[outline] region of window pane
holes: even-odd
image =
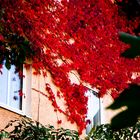
[[[15,73],[15,66],[13,65],[11,65],[11,69],[10,70],[6,70],[8,69],[3,65],[2,72],[2,74],[0,74],[0,102],[4,104],[13,108],[20,109],[21,109],[21,104],[22,100],[20,99],[23,99],[19,96],[19,92],[21,88],[21,79],[19,77],[18,73]]]
[[[10,71],[8,72],[10,72],[9,76],[10,76],[9,80],[10,80],[9,84],[10,82],[10,86],[9,90],[10,88],[9,97],[9,105],[14,108],[19,109],[20,109],[21,97],[19,96],[19,92],[21,88],[21,81],[19,77],[18,73],[15,73],[15,67],[16,66],[12,65]]]
[[[92,128],[93,127],[99,125],[100,125],[101,122],[100,117],[100,100],[97,96],[97,93],[91,90],[88,90],[87,94],[86,92],[86,96],[88,97],[88,106],[87,117],[86,119],[90,121],[90,124],[87,124],[86,133],[88,134]]]
[[[1,71],[2,71],[2,74],[0,74],[0,102],[6,104],[7,104],[7,99],[8,87],[8,83],[7,85],[8,81],[8,72],[6,68],[5,69],[5,65]]]

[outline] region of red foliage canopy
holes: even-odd
[[[120,54],[130,46],[123,43],[119,40],[118,32],[121,31],[133,33],[133,29],[138,26],[138,20],[134,20],[133,22],[127,20],[125,16],[120,16],[118,12],[118,7],[109,0],[61,0],[61,2],[56,0],[5,0],[0,2],[0,4],[4,14],[1,20],[4,24],[5,31],[10,29],[14,33],[24,36],[32,43],[33,48],[36,52],[36,55],[33,59],[33,66],[36,70],[36,74],[40,74],[41,70],[46,77],[46,71],[49,71],[53,79],[54,84],[59,87],[66,102],[67,108],[66,114],[71,122],[76,122],[79,127],[79,132],[81,132],[86,125],[85,120],[87,109],[87,99],[84,95],[86,89],[83,85],[84,82],[89,84],[93,87],[100,89],[99,95],[103,96],[109,88],[113,90],[111,94],[114,98],[117,97],[120,91],[127,87],[128,83],[133,82],[140,82],[140,78],[132,79],[132,72],[140,72],[140,60],[139,58],[132,60],[120,57]],[[69,79],[68,74],[71,70],[75,70],[78,72],[80,79],[80,85],[72,84]],[[55,101],[55,97],[48,84],[46,84],[46,89],[50,94],[49,99],[53,101],[53,104],[56,109],[63,112],[58,106]],[[57,60],[64,62],[60,65]]]

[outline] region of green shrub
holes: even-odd
[[[11,140],[79,140],[78,132],[77,132],[73,130],[65,129],[61,128],[59,129],[55,129],[52,125],[44,126],[38,122],[36,122],[26,118],[22,118],[24,119],[18,120],[10,121],[6,127],[2,130],[1,129],[0,138],[2,140],[4,138],[9,138]],[[13,128],[11,127],[15,128],[11,131],[9,132],[6,131],[8,127]]]
[[[92,129],[87,138],[85,139],[90,140],[90,139],[95,140],[139,140],[140,138],[140,123],[138,123],[132,127],[129,127],[117,130],[112,129],[110,124],[105,124],[95,127],[97,128],[92,128]]]

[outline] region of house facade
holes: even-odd
[[[14,72],[15,67],[13,65],[9,71],[3,65],[2,71],[3,75],[0,75],[0,125],[0,129],[2,129],[7,125],[10,120],[20,119],[24,116],[28,117],[45,125],[49,124],[54,126],[55,128],[59,128],[61,127],[70,129],[74,130],[78,130],[78,126],[74,123],[72,124],[67,118],[64,114],[57,111],[54,111],[54,106],[53,108],[52,103],[47,97],[47,93],[45,89],[45,82],[50,83],[52,89],[55,94],[57,90],[51,79],[48,72],[48,77],[46,78],[40,75],[33,75],[33,70],[31,64],[28,69],[24,68],[23,67],[23,72],[24,76],[23,79],[20,79],[17,73]],[[98,91],[89,87],[88,86],[89,90],[85,94],[85,96],[88,96],[88,108],[87,119],[90,120],[90,124],[88,124],[86,129],[83,132],[83,136],[84,136],[89,133],[90,129],[94,126],[110,122],[111,118],[116,112],[111,113],[113,112],[110,110],[106,110],[105,107],[109,105],[113,100],[111,96],[109,94],[105,95],[102,99],[97,98]],[[63,98],[57,98],[57,102],[61,109],[65,110],[65,102]],[[73,76],[75,75],[70,75],[71,82],[76,83],[78,83],[77,79]],[[57,122],[61,120],[61,124]],[[22,90],[22,92],[18,91]],[[19,94],[22,93],[22,95]]]

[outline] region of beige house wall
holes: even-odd
[[[58,128],[60,127],[72,129],[77,130],[77,126],[75,124],[71,124],[68,120],[67,122],[67,118],[64,114],[57,112],[54,111],[54,107],[52,106],[52,102],[47,98],[48,94],[45,89],[45,83],[49,83],[50,84],[52,89],[55,95],[57,91],[57,89],[52,82],[51,78],[48,72],[48,76],[49,77],[45,78],[42,76],[33,76],[32,81],[32,100],[31,111],[32,117],[34,120],[38,120],[43,124],[48,125],[46,124],[50,124],[54,126],[56,127],[54,128]],[[60,107],[64,110],[65,110],[64,104],[65,104],[64,100],[62,99],[57,98],[57,102]],[[62,123],[60,124],[57,123],[58,120],[62,120]],[[38,92],[39,91],[46,95],[46,96],[43,95]],[[33,89],[37,89],[38,91],[37,91]]]
[[[48,124],[52,125],[56,128],[60,128],[61,127],[70,129],[75,130],[77,130],[78,126],[75,125],[77,124],[72,124],[68,121],[66,116],[64,114],[57,112],[54,111],[54,107],[51,104],[52,102],[48,100],[48,98],[40,93],[47,95],[49,94],[45,91],[45,82],[50,83],[51,87],[52,88],[54,93],[56,93],[57,89],[53,84],[50,76],[48,75],[47,79],[42,76],[36,76],[32,75],[32,69],[26,71],[26,77],[24,80],[24,87],[23,91],[26,92],[30,92],[24,97],[27,98],[28,96],[27,102],[25,107],[24,105],[24,110],[27,110],[28,115],[27,116],[33,118],[31,119],[36,120],[45,125],[49,125]],[[0,108],[0,129],[3,129],[7,124],[10,120],[12,120],[20,118],[24,115],[20,114],[18,114],[16,113],[3,108]],[[106,95],[102,100],[102,107],[103,105],[102,112],[102,123],[106,123],[110,122],[111,117],[115,114],[110,110],[105,110],[105,107],[109,105],[113,100],[112,99],[109,95]],[[60,107],[64,110],[65,110],[65,101],[62,99],[58,99],[57,97],[57,102]],[[71,77],[72,82],[78,82],[75,78],[75,77],[71,75],[70,77]],[[62,120],[62,123],[60,124],[57,123],[58,120]]]
[[[51,124],[49,125],[53,125],[56,128],[61,128],[59,127],[67,128],[75,130],[77,130],[77,126],[75,124],[71,124],[68,120],[67,122],[67,118],[64,114],[57,112],[54,111],[54,107],[52,106],[52,102],[45,96],[39,93],[38,91],[39,91],[47,95],[49,94],[45,91],[45,84],[46,82],[50,83],[54,93],[56,93],[56,88],[53,84],[50,77],[49,78],[45,78],[42,76],[36,76],[31,74],[30,70],[26,70],[25,78],[23,82],[24,86],[22,87],[24,88],[23,91],[24,93],[27,92],[25,95],[25,99],[23,96],[23,102],[28,102],[23,105],[24,114],[17,113],[8,109],[0,107],[0,129],[3,129],[7,124],[10,120],[14,120],[20,118],[25,115],[27,115],[27,117],[31,118],[34,120],[38,121],[43,124],[46,125]],[[65,109],[64,104],[64,100],[62,99],[57,99],[57,102],[62,109]],[[62,120],[62,123],[60,124],[57,123],[58,120]],[[30,100],[28,99],[29,97],[30,99]],[[29,92],[30,90],[30,94]]]
[[[102,102],[102,107],[103,105],[102,114],[102,119],[101,117],[102,121],[103,124],[110,123],[112,118],[117,114],[125,109],[125,107],[124,107],[120,109],[115,110],[107,109],[105,108],[107,107],[112,103],[113,103],[114,100],[113,99],[109,94],[107,94],[103,97]]]

